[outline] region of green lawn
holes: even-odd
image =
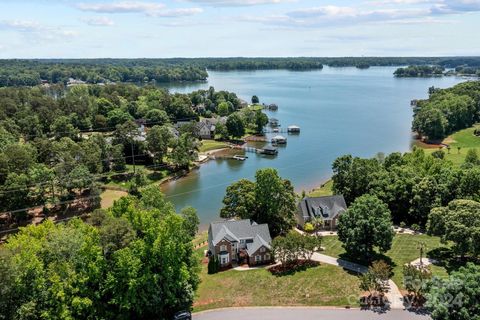
[[[196,295],[194,306],[194,311],[225,307],[262,306],[348,306],[350,297],[350,304],[357,306],[356,302],[360,294],[357,276],[348,273],[341,268],[329,265],[322,265],[289,275],[278,277],[263,269],[244,271],[229,270],[212,275],[207,274],[206,265],[202,263],[201,278],[201,283]]]
[[[199,150],[201,152],[206,152],[217,149],[225,148],[229,147],[227,146],[229,145],[223,142],[212,140],[202,140],[202,144]]]
[[[326,182],[320,187],[314,190],[307,195],[310,197],[315,197],[328,196],[333,195],[332,186],[333,188],[333,179],[332,181],[331,179]]]
[[[477,149],[478,152],[480,152],[480,137],[478,137],[473,134],[474,130],[480,128],[480,124],[476,124],[476,125],[470,128],[459,131],[446,138],[443,142],[451,146],[450,153],[446,149],[442,149],[447,153],[445,158],[449,160],[458,165],[462,164],[469,149]],[[439,149],[435,148],[426,148],[426,153],[431,153]],[[460,151],[459,152],[458,147],[461,147]]]
[[[152,170],[147,168],[143,165],[136,165],[136,170],[142,170],[146,173],[147,181],[147,185],[154,184],[152,183],[157,183],[169,175],[170,171],[166,169]],[[110,186],[120,187],[124,189],[124,190],[128,190],[130,186],[130,181],[126,180],[127,175],[124,173],[133,173],[133,165],[127,165],[127,171],[117,175],[113,174],[111,175],[108,182],[105,185]]]
[[[403,287],[402,282],[403,265],[416,259],[419,258],[419,251],[417,248],[418,242],[424,242],[427,248],[427,252],[437,248],[443,247],[438,237],[433,237],[426,235],[418,235],[398,234],[393,238],[392,248],[385,255],[384,259],[392,265],[393,269],[393,276],[392,278],[397,285],[401,288]],[[344,255],[345,251],[342,247],[341,243],[336,236],[324,236],[321,246],[325,248],[324,254],[336,257],[341,257],[347,259]],[[438,266],[432,266],[432,271],[434,275],[442,277],[447,275],[445,268]]]

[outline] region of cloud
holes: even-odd
[[[167,9],[165,5],[161,3],[151,2],[129,1],[120,1],[122,2],[100,3],[80,3],[76,5],[77,8],[83,11],[112,14],[123,13],[142,13],[148,16],[157,17],[168,17],[189,16],[203,12],[202,8],[187,8]]]
[[[432,14],[452,14],[463,13],[476,12],[480,11],[480,0],[455,0],[457,1],[449,0],[443,0],[445,1],[440,1],[431,8]]]
[[[91,18],[86,18],[80,19],[84,22],[91,26],[101,26],[103,27],[112,26],[115,24],[114,21],[107,17],[93,17]]]
[[[252,6],[259,5],[278,4],[282,3],[295,2],[295,0],[183,0],[186,1],[208,5],[215,6]]]
[[[28,38],[29,41],[36,42],[62,40],[68,40],[78,35],[77,31],[66,29],[64,27],[56,26],[49,26],[43,25],[35,21],[27,20],[4,20],[0,22],[0,29],[14,31],[19,32],[23,35]]]

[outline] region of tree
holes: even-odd
[[[227,187],[225,196],[222,201],[224,205],[220,212],[220,217],[225,218],[232,218],[237,217],[241,219],[251,219],[256,209],[255,192],[255,183],[246,179],[242,179],[238,181]]]
[[[261,111],[259,110],[255,112],[255,117],[256,133],[261,133],[263,132],[263,128],[267,125],[269,120],[266,114],[265,114]]]
[[[480,312],[480,305],[478,301],[480,298],[480,288],[477,283],[480,283],[480,266],[469,263],[466,267],[462,267],[458,271],[452,272],[448,279],[433,278],[429,286],[426,295],[426,306],[431,313],[432,320],[464,320],[477,319]]]
[[[238,113],[233,113],[227,118],[226,125],[229,135],[235,138],[239,138],[243,136],[245,133],[245,126],[241,117]]]
[[[197,210],[192,207],[186,207],[181,210],[181,216],[183,217],[184,221],[184,227],[192,238],[197,234],[200,221],[198,217]]]
[[[375,297],[380,295],[382,297],[387,290],[389,278],[390,278],[391,270],[390,266],[382,260],[374,261],[368,269],[368,271],[360,276],[360,282],[359,286],[361,290],[368,291],[370,295]]]
[[[152,153],[154,157],[154,161],[157,163],[163,163],[164,158],[167,154],[168,148],[173,138],[173,134],[170,128],[166,126],[162,126],[154,125],[147,133],[146,141],[147,143],[147,149]]]
[[[253,216],[254,221],[258,223],[268,223],[271,232],[273,236],[286,234],[295,224],[296,202],[296,196],[292,185],[290,181],[281,178],[276,170],[271,168],[261,169],[256,172],[255,193],[255,202],[257,207]]]
[[[170,120],[167,113],[163,110],[153,109],[151,110],[150,110],[146,113],[145,118],[147,120],[148,124],[153,124],[162,126],[168,123],[169,123]]]
[[[221,139],[225,140],[229,138],[229,133],[227,128],[225,124],[220,123],[216,123],[218,124],[215,127],[215,135],[219,135]]]
[[[187,169],[193,161],[197,160],[198,154],[198,148],[199,144],[198,140],[187,133],[183,133],[178,139],[174,141],[172,151],[169,156],[169,157],[173,164],[179,168],[183,168]]]
[[[413,124],[413,129],[417,131],[421,134],[428,137],[428,139],[432,140],[436,139],[440,139],[444,137],[447,131],[448,122],[444,115],[441,111],[437,109],[427,108],[422,108],[415,116]]]
[[[409,303],[414,303],[422,301],[426,292],[427,286],[427,282],[432,278],[432,274],[430,266],[419,266],[408,264],[403,266],[403,283],[405,288],[413,297],[413,301],[409,301]]]
[[[340,216],[338,224],[338,236],[348,254],[355,258],[368,261],[372,256],[375,247],[379,248],[380,252],[387,252],[391,247],[394,234],[390,212],[387,206],[375,196],[369,195],[365,195],[356,199],[346,212]]]
[[[447,207],[440,207],[432,209],[429,215],[427,226],[428,233],[432,235],[440,236],[443,242],[451,241],[454,242],[453,250],[462,256],[469,254],[477,257],[480,253],[480,246],[478,242],[480,238],[480,203],[472,200],[456,200],[449,203]]]
[[[254,95],[251,100],[252,104],[257,104],[259,103],[259,99],[258,96]]]
[[[476,149],[469,149],[467,152],[464,163],[467,164],[474,166],[478,165],[480,164],[480,160]]]
[[[67,137],[73,140],[75,140],[78,138],[79,130],[74,127],[71,122],[70,118],[66,116],[60,116],[55,119],[53,123],[50,127],[50,131],[54,134],[56,139],[61,139],[59,138]]]
[[[230,105],[226,102],[221,102],[217,107],[217,114],[220,116],[227,116],[233,110],[230,110]]]

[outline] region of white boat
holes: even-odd
[[[271,140],[271,142],[274,144],[285,144],[287,143],[287,139],[284,137],[280,135],[278,135],[274,137]]]

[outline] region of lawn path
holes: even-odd
[[[338,266],[351,271],[358,273],[364,273],[368,271],[368,267],[341,259],[318,253],[313,253],[312,260],[322,263]],[[395,283],[391,280],[389,280],[389,289],[386,295],[389,302],[389,307],[392,309],[404,309],[403,301],[403,297],[399,289]]]

